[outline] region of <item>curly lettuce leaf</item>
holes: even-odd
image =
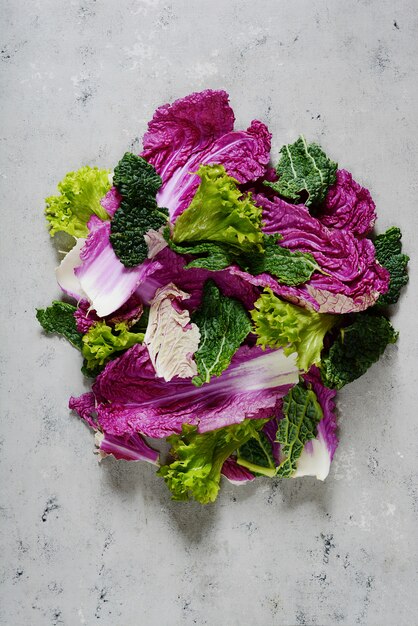
[[[387,318],[381,315],[371,315],[367,313],[356,314],[354,322],[350,325],[340,329],[339,336],[332,345],[328,353],[322,360],[320,368],[323,384],[332,389],[339,389],[363,375],[371,365],[379,359],[388,344],[396,342],[398,335]]]
[[[168,213],[166,209],[157,207],[156,194],[162,182],[152,165],[142,158],[131,153],[126,153],[115,168],[113,180],[114,185],[121,196],[122,200],[112,219],[111,224],[110,242],[116,255],[125,267],[133,267],[142,263],[148,256],[148,245],[145,236],[148,231],[152,230],[156,231],[167,223]]]
[[[261,209],[255,206],[249,195],[243,195],[237,185],[237,181],[226,174],[225,169],[222,165],[200,166],[197,174],[202,180],[190,205],[177,219],[174,226],[172,237],[173,243],[190,245],[194,243],[210,242],[223,244],[239,251],[248,252],[262,250],[263,236],[261,230]]]
[[[85,367],[87,371],[93,371],[97,373],[114,355],[129,348],[138,343],[142,343],[144,339],[144,334],[128,331],[129,325],[125,322],[118,323],[113,326],[109,326],[105,321],[99,321],[92,326],[82,338],[82,353],[85,359]]]
[[[197,433],[195,426],[183,425],[182,435],[173,435],[168,438],[171,448],[171,454],[175,459],[172,463],[162,466],[157,473],[162,476],[171,492],[174,500],[188,500],[191,494],[199,503],[206,504],[215,500],[219,491],[222,466],[231,454],[255,435],[262,427],[266,420],[253,420],[249,419],[237,424],[202,434]]]
[[[388,270],[390,274],[390,279],[388,291],[380,295],[376,304],[382,306],[396,303],[398,301],[402,287],[408,283],[407,265],[409,260],[408,256],[402,253],[401,232],[398,227],[391,227],[384,233],[376,237],[374,241],[376,252],[376,256],[380,264]]]
[[[308,145],[303,135],[294,143],[283,146],[280,151],[281,157],[276,167],[276,172],[279,178],[278,182],[264,182],[284,198],[304,203],[308,206],[318,206],[324,201],[329,187],[335,183],[336,179],[337,164],[328,158],[319,145],[312,143]]]
[[[54,236],[60,230],[78,238],[87,236],[88,232],[87,224],[90,218],[94,214],[102,220],[109,220],[109,215],[100,203],[100,201],[110,189],[109,170],[101,170],[96,167],[85,166],[74,172],[69,172],[58,185],[59,195],[46,198],[45,216],[49,223],[50,235]]]
[[[247,442],[240,446],[237,452],[237,463],[247,469],[252,473],[258,475],[262,475],[272,477],[276,475],[276,466],[273,454],[272,446],[270,441],[266,434],[262,431],[258,431]]]
[[[277,475],[288,478],[292,476],[297,470],[297,461],[301,456],[307,441],[314,439],[317,435],[317,426],[323,418],[323,413],[315,393],[312,389],[308,389],[302,381],[291,389],[283,399],[283,413],[284,417],[280,420],[277,432],[277,440],[281,446],[281,455],[284,457],[277,469]]]
[[[283,301],[272,293],[271,289],[266,289],[255,304],[255,309],[250,312],[254,325],[254,331],[258,337],[257,344],[264,348],[268,346],[274,348],[283,347],[286,355],[296,352],[298,356],[297,361],[298,367],[304,371],[308,371],[311,365],[320,363],[325,334],[338,322],[338,315],[322,314]]]
[[[82,333],[78,332],[76,322],[74,315],[76,307],[70,304],[59,301],[53,301],[51,306],[44,309],[37,309],[36,317],[44,330],[49,333],[56,333],[63,336],[76,348],[81,350],[82,346]]]
[[[192,382],[197,386],[208,383],[213,376],[219,376],[229,365],[234,354],[251,330],[251,323],[245,308],[238,300],[224,296],[214,282],[209,280],[205,284],[203,294],[202,305],[192,318],[200,331],[200,344],[194,356],[197,366],[198,375],[194,377]]]

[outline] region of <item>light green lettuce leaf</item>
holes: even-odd
[[[257,344],[263,347],[283,347],[286,355],[296,352],[298,354],[297,363],[301,370],[308,371],[313,364],[319,365],[325,335],[339,320],[339,315],[321,314],[284,301],[274,295],[270,289],[266,289],[255,304],[255,309],[250,313],[254,323],[254,331],[258,337]]]
[[[109,219],[109,215],[101,205],[100,201],[110,188],[109,170],[100,170],[96,167],[85,166],[74,172],[69,172],[58,185],[59,195],[46,198],[45,216],[49,223],[50,233],[52,237],[59,231],[63,231],[78,238],[86,237],[88,233],[87,224],[93,213],[103,220]]]
[[[201,177],[201,182],[190,205],[176,220],[173,231],[172,238],[175,244],[183,244],[190,245],[196,242],[208,242],[225,244],[242,252],[262,251],[263,236],[261,229],[261,218],[262,210],[253,203],[249,194],[243,195],[235,179],[227,175],[223,166],[219,165],[202,165],[197,173]]]
[[[105,321],[99,321],[91,327],[88,331],[82,338],[82,353],[85,359],[85,369],[97,372],[114,354],[127,349],[138,343],[142,343],[144,339],[144,333],[135,333],[128,330],[128,326],[126,322],[121,322],[112,327],[107,325]]]
[[[257,433],[268,420],[246,420],[241,423],[205,433],[199,434],[194,426],[184,425],[182,435],[173,435],[167,438],[172,447],[170,453],[175,459],[172,463],[162,466],[157,473],[164,478],[174,500],[186,500],[191,496],[200,503],[204,504],[215,501],[219,490],[222,465],[231,454]]]

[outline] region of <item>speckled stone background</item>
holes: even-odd
[[[418,623],[417,461],[417,296],[418,220],[417,103],[418,6],[416,1],[224,0],[133,1],[3,0],[1,34],[2,83],[1,232],[1,518],[2,541],[0,623],[13,626],[99,624],[116,626],[181,625],[331,625],[410,626]],[[227,89],[240,127],[257,117],[268,123],[274,135],[273,155],[301,131],[324,148],[373,192],[379,210],[378,231],[396,223],[403,228],[405,249],[415,255],[411,264],[411,282],[393,319],[401,338],[365,376],[339,394],[341,444],[329,477],[324,484],[308,478],[285,482],[262,480],[241,489],[224,484],[218,502],[205,508],[193,503],[172,503],[164,484],[150,465],[104,462],[99,466],[93,452],[93,440],[86,427],[67,411],[68,396],[84,391],[79,355],[62,340],[42,335],[33,312],[59,295],[52,273],[58,259],[44,226],[43,199],[67,171],[85,164],[112,167],[126,149],[139,150],[146,123],[157,105],[206,87]]]

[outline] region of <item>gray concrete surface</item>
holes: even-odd
[[[1,34],[2,84],[1,227],[1,528],[2,534],[0,623],[15,626],[98,624],[122,626],[151,625],[330,625],[407,626],[418,624],[417,563],[418,464],[417,459],[417,242],[418,223],[417,42],[418,6],[415,0],[369,0],[340,2],[336,0],[196,1],[3,0]],[[239,128],[257,116],[268,123],[274,135],[273,154],[301,131],[316,141],[372,191],[379,210],[379,231],[395,223],[403,227],[405,248],[412,254],[410,285],[393,317],[401,339],[368,374],[339,394],[341,444],[330,476],[324,484],[307,478],[283,483],[264,480],[240,489],[224,484],[219,500],[209,507],[171,502],[165,486],[148,465],[105,462],[98,466],[88,430],[67,411],[68,395],[84,391],[78,355],[63,340],[41,336],[33,311],[59,295],[53,273],[57,258],[43,223],[43,199],[67,171],[86,163],[111,167],[126,149],[137,150],[147,122],[157,105],[205,87],[223,87],[230,93]]]

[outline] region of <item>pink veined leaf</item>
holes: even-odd
[[[390,277],[388,271],[377,262],[373,243],[368,238],[359,239],[351,232],[347,230],[329,229],[316,218],[312,216],[304,205],[291,205],[278,197],[269,198],[259,193],[254,198],[255,202],[263,208],[263,230],[268,234],[279,233],[283,236],[278,244],[291,250],[311,253],[323,272],[315,272],[305,286],[293,287],[277,284],[273,286],[270,279],[269,285],[275,293],[291,301],[325,313],[344,313],[361,311],[373,305],[381,294],[387,291]],[[259,281],[268,280],[263,276],[255,278]]]
[[[152,437],[161,438],[173,433],[180,433],[184,423],[198,426],[199,432],[205,432],[242,421],[247,418],[262,419],[273,416],[278,402],[297,381],[299,373],[293,357],[285,357],[282,350],[264,351],[257,347],[242,346],[234,356],[230,366],[222,375],[201,387],[197,387],[188,379],[174,379],[168,382],[156,377],[146,346],[137,344],[118,358],[110,362],[96,380],[93,389],[96,399],[97,424],[109,434],[121,435],[136,432]]]
[[[140,434],[134,433],[123,436],[116,436],[105,432],[97,431],[95,437],[96,445],[101,458],[111,455],[118,460],[135,461],[146,461],[154,464],[158,464],[159,456],[159,452],[155,450],[148,445]]]
[[[172,222],[188,207],[200,182],[196,173],[201,164],[220,164],[224,166],[227,173],[242,183],[257,179],[265,173],[269,159],[271,135],[264,123],[254,120],[246,131],[233,131],[234,115],[228,103],[228,95],[223,91],[206,90],[202,92],[192,94],[169,105],[164,105],[157,110],[144,137],[144,149],[141,155],[153,165],[162,178],[163,184],[157,195],[157,201],[159,206],[168,208]]]
[[[237,463],[234,457],[229,457],[224,463],[222,467],[221,474],[230,482],[235,485],[242,485],[255,479],[255,477],[249,470],[242,466]]]

